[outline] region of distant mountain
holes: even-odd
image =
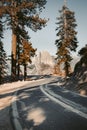
[[[46,51],[41,51],[43,52],[39,52],[35,58],[33,60],[32,64],[34,64],[36,69],[36,74],[52,74],[53,73],[53,69],[55,62],[53,58],[50,54],[50,53]]]
[[[49,52],[44,50],[45,51],[38,52],[36,56],[32,58],[32,64],[28,64],[27,71],[28,75],[33,74],[53,74],[54,72],[53,73],[54,69],[53,71],[54,67],[54,66],[56,63],[55,56],[51,56]],[[73,59],[71,63],[72,69],[73,71],[74,69],[75,64],[79,61],[80,58],[77,56],[73,56]],[[11,74],[11,60],[7,60],[8,68],[8,74]],[[21,66],[21,72],[23,75],[24,68],[23,70],[23,66]]]

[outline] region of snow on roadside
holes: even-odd
[[[29,83],[34,81],[16,81],[18,82],[6,83],[2,85],[0,85],[0,91],[1,95],[3,92],[7,92],[7,91],[11,92],[13,90],[28,84]]]
[[[27,85],[27,84],[31,86],[32,86],[33,83],[37,85],[40,81],[44,81],[44,79],[40,79],[36,80],[26,81],[22,80],[24,81],[19,81],[10,83],[6,83],[2,85],[0,85],[0,94],[2,94],[6,92],[6,93],[13,92],[15,89],[15,91],[22,87]]]
[[[0,85],[0,110],[2,110],[10,106],[13,95],[11,94],[16,91],[23,86],[28,84],[29,83],[34,81],[16,81],[18,82],[6,83],[2,85]],[[0,112],[0,114],[1,114],[1,113]]]
[[[0,89],[2,89],[4,86],[4,88],[11,87],[9,88],[13,87],[17,87],[21,85],[24,85],[30,81],[16,81],[18,82],[7,83],[0,85]]]

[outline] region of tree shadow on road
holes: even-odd
[[[30,88],[24,88],[18,91],[17,95],[17,99],[14,101],[12,100],[11,104],[15,103],[17,104],[18,114],[19,114],[17,118],[16,116],[17,119],[20,123],[23,129],[30,130],[87,130],[87,120],[81,118],[75,114],[70,112],[70,111],[65,110],[65,108],[63,108],[58,104],[52,101],[47,97],[43,94],[39,88],[39,86],[34,86]],[[14,118],[12,114],[13,111],[10,106],[10,102],[8,105],[1,108],[0,113],[0,130],[12,130],[13,122]],[[1,95],[0,100],[8,98],[12,95],[12,97],[15,97],[14,93],[17,91],[15,90],[12,92],[8,92]],[[10,111],[10,115],[9,117],[9,113]],[[6,111],[7,113],[7,114],[5,113]],[[3,115],[3,119],[2,117]],[[13,128],[15,128],[14,126]]]
[[[16,107],[18,107],[20,120],[21,123],[23,128],[27,130],[87,130],[87,127],[86,120],[81,118],[74,113],[73,113],[69,111],[65,110],[65,108],[63,108],[58,104],[52,101],[47,97],[39,90],[38,85],[37,88],[28,89],[24,89],[24,95],[19,91],[18,95],[18,100],[17,104],[20,104]],[[23,104],[26,103],[26,105]]]

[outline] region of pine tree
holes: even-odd
[[[31,58],[34,57],[36,51],[37,50],[33,48],[31,43],[24,39],[22,41],[23,46],[23,50],[21,52],[19,56],[19,61],[18,59],[19,64],[23,65],[24,67],[24,80],[26,80],[27,74],[27,67],[28,63],[32,63],[32,62]]]
[[[20,25],[22,26],[18,26],[16,31],[17,41],[17,48],[16,53],[17,63],[16,67],[17,65],[16,70],[17,78],[20,79],[20,66],[19,62],[18,62],[20,58],[20,54],[23,50],[23,39],[26,39],[28,41],[30,38],[27,31],[25,30],[24,25]]]
[[[1,19],[0,22],[0,84],[4,82],[4,78],[5,78],[7,66],[6,59],[6,51],[5,53],[2,40],[3,36],[3,27]]]
[[[70,72],[69,73],[70,69],[70,66],[71,68],[70,63],[72,59],[71,52],[72,51],[76,51],[78,41],[77,43],[77,39],[76,36],[77,32],[75,30],[76,26],[77,26],[74,14],[74,12],[70,11],[68,7],[65,5],[61,8],[63,9],[59,11],[60,13],[60,17],[56,19],[59,21],[56,23],[58,26],[56,29],[56,31],[58,31],[56,35],[57,36],[57,40],[55,42],[57,49],[57,54],[56,52],[57,57],[56,58],[58,62],[58,64],[60,67],[63,63],[64,68],[63,68],[65,71],[65,76],[68,76]]]
[[[18,0],[5,0],[5,1],[3,0],[2,3],[0,10],[0,14],[5,14],[2,16],[6,17],[6,20],[5,20],[12,30],[12,71],[11,73],[13,81],[16,77],[16,72],[17,54],[16,55],[17,49],[16,51],[17,47],[17,37],[16,32],[18,27],[22,24],[23,26],[27,26],[28,27],[34,31],[35,31],[42,29],[42,27],[44,27],[47,21],[46,20],[39,17],[40,12],[41,12],[44,7],[46,3],[46,0],[29,0],[31,1],[27,0],[22,0],[24,1]]]

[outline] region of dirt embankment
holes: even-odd
[[[87,95],[87,65],[85,63],[81,62],[81,59],[75,66],[74,71],[71,77],[70,76],[70,80],[69,78],[68,81],[66,83],[66,88],[72,90],[81,94],[82,95]]]

